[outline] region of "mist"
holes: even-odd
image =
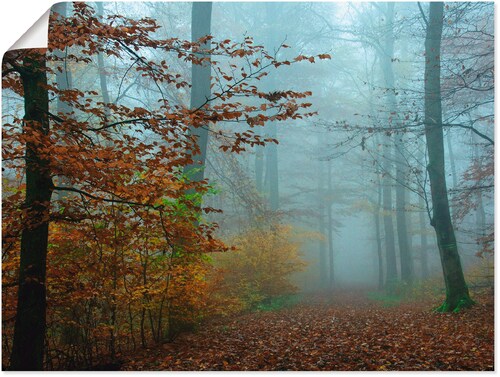
[[[494,6],[493,2],[428,3],[406,2],[90,2],[57,4],[52,7],[48,49],[11,50],[4,55],[2,101],[3,297],[3,369],[16,370],[493,370],[494,215]]]

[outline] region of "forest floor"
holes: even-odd
[[[121,370],[186,370],[190,371],[209,370],[215,371],[232,370],[276,370],[358,370],[494,370],[494,302],[492,293],[473,296],[478,305],[457,314],[434,313],[431,309],[439,304],[437,300],[416,303],[394,302],[367,298],[366,292],[338,292],[332,300],[318,296],[293,306],[274,311],[254,312],[210,322],[202,326],[197,332],[182,334],[173,342],[139,352],[127,358]]]

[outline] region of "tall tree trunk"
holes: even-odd
[[[264,160],[264,147],[260,145],[256,145],[255,162],[255,173],[256,187],[258,192],[262,194],[263,192],[263,182]],[[260,128],[255,131],[260,135],[260,133],[261,135]]]
[[[201,64],[192,64],[192,76],[191,99],[190,108],[196,109],[203,105],[211,95],[210,83],[211,71],[211,61],[206,61]],[[189,133],[196,138],[197,143],[200,153],[192,156],[193,162],[184,169],[184,172],[192,182],[201,182],[204,178],[204,169],[205,165],[209,131],[208,130],[209,124],[202,127],[190,127]],[[211,25],[212,2],[193,2],[192,7],[192,42],[196,41],[205,36],[210,35]],[[210,41],[201,46],[202,51],[210,48]]]
[[[109,90],[108,89],[106,72],[105,68],[104,57],[102,52],[98,52],[97,56],[98,60],[98,64],[99,78],[103,103],[106,105],[110,104]],[[97,14],[98,18],[102,18],[104,13],[103,4],[102,2],[96,2]],[[109,110],[106,106],[105,110],[105,114],[109,119]]]
[[[415,277],[414,264],[413,257],[414,259],[413,248],[413,241],[412,237],[413,231],[413,212],[407,212],[405,208],[405,220],[406,238],[408,250],[407,260],[406,267],[410,269],[408,274],[409,280],[405,281],[411,282]],[[404,205],[406,209],[407,202],[411,207],[411,198],[412,192],[405,187],[403,191],[404,191]]]
[[[274,143],[270,143],[265,146],[266,158],[266,190],[269,196],[269,204],[272,211],[278,210],[279,206],[278,154],[278,146]],[[279,14],[279,4],[277,3],[270,2],[265,4],[266,6],[266,22],[268,26],[269,40],[269,45],[265,47],[270,51],[277,49],[279,42],[277,37],[279,32],[275,28],[276,19]],[[276,122],[268,122],[267,131],[267,136],[273,139],[277,139],[277,129]],[[275,75],[272,75],[269,82],[270,90],[275,90],[274,86],[275,82]]]
[[[327,207],[327,217],[328,221],[327,225],[328,237],[328,244],[329,266],[329,289],[334,289],[334,260],[333,237],[333,230],[332,207],[333,202],[332,199],[332,172],[331,161],[328,161],[327,172],[327,190],[328,194]]]
[[[395,187],[396,201],[396,225],[400,255],[401,271],[401,279],[406,282],[411,282],[412,278],[412,265],[410,250],[408,240],[408,233],[406,221],[405,200],[405,175],[403,135],[397,134],[394,137],[394,152],[396,172],[396,183]],[[382,70],[387,90],[386,97],[389,114],[389,128],[399,125],[397,101],[395,91],[395,83],[393,67],[394,49],[394,33],[393,29],[394,13],[394,3],[387,3],[386,22],[386,29],[384,39],[384,46],[383,53],[380,60],[382,65]]]
[[[383,160],[382,167],[385,173],[382,183],[383,187],[382,197],[383,217],[384,234],[386,253],[386,288],[391,291],[398,279],[394,233],[392,199],[392,180],[390,176],[393,168],[392,159],[393,161],[392,150],[391,146],[392,142],[390,136],[386,136],[382,142],[383,146]],[[386,53],[382,53],[380,57],[383,60],[387,60]],[[385,66],[387,65],[382,62],[382,69],[385,73]]]
[[[67,69],[65,57],[66,51],[59,50],[55,50],[54,55],[62,61],[62,71],[55,69],[56,82],[58,90],[62,91],[70,89],[72,86],[72,75],[71,71]],[[57,113],[69,114],[73,110],[71,105],[64,101],[62,101],[58,96],[57,103]],[[52,11],[59,14],[59,17],[63,18],[67,17],[67,7],[68,3],[64,2],[54,4]]]
[[[62,64],[61,71],[57,69],[55,70],[56,82],[58,90],[63,91],[68,90],[72,88],[72,75],[71,71],[67,69],[66,58],[65,60],[66,51],[59,50],[55,50],[54,55],[61,60]],[[73,111],[73,107],[69,104],[61,99],[61,95],[59,95],[57,99],[57,111],[59,114],[63,114],[67,116]],[[52,11],[58,13],[60,17],[64,18],[67,17],[67,10],[68,2],[62,2],[54,4]],[[64,210],[68,210],[62,206],[64,206],[63,201],[72,195],[66,191],[59,191],[56,195],[58,202],[56,205],[58,206],[57,210],[63,209]],[[70,183],[67,177],[60,176],[56,179],[60,182],[56,182],[58,186],[70,186]]]
[[[445,312],[456,311],[463,307],[467,307],[473,304],[466,285],[463,273],[454,231],[451,219],[446,182],[444,153],[440,76],[440,58],[441,40],[443,25],[443,2],[431,2],[425,42],[425,53],[426,59],[424,85],[425,96],[424,100],[425,106],[425,130],[429,162],[427,168],[429,175],[433,208],[431,225],[435,228],[446,288],[446,298],[444,302],[437,310]]]
[[[452,143],[451,136],[451,132],[448,132],[446,137],[447,141],[448,155],[449,156],[450,168],[452,175],[452,180],[453,188],[457,187],[458,182],[457,177],[456,167],[455,160]]]
[[[392,209],[392,196],[391,179],[386,175],[383,179],[382,201],[384,233],[386,253],[386,288],[390,291],[396,283],[398,278],[395,245]],[[390,150],[386,145],[385,152],[389,152],[389,155],[386,154],[383,164],[383,167],[386,172],[391,169],[392,165],[390,161],[391,157]]]
[[[422,197],[420,197],[419,202],[419,209],[420,207],[419,216],[420,238],[420,252],[421,270],[422,278],[426,280],[429,276],[428,257],[428,244],[426,231],[426,227],[424,207],[424,201]]]
[[[375,234],[377,246],[378,273],[378,289],[382,291],[384,283],[383,276],[383,261],[382,252],[380,218],[380,211],[382,207],[382,188],[380,176],[380,173],[377,168],[376,172],[377,180],[377,201],[376,206],[374,212]]]
[[[21,237],[18,299],[12,351],[10,361],[10,370],[43,370],[43,355],[46,324],[46,262],[48,242],[49,212],[52,189],[52,181],[48,162],[40,154],[40,149],[47,140],[49,132],[49,122],[47,117],[49,100],[47,90],[46,63],[45,50],[31,50],[26,56],[21,74],[21,78],[23,86],[25,114],[23,127],[25,132],[31,134],[36,142],[27,142],[26,147],[26,193],[24,205],[25,222]]]
[[[452,187],[453,189],[457,187],[458,182],[457,177],[456,167],[454,154],[451,137],[451,130],[447,133],[446,137],[448,153],[449,160],[452,179]],[[450,204],[450,213],[453,219],[454,207],[453,199]]]
[[[318,161],[318,170],[317,174],[318,180],[318,207],[319,223],[318,221],[319,233],[324,236],[326,232],[325,218],[326,212],[325,202],[324,173],[323,166],[324,168],[324,161]],[[323,240],[319,240],[319,261],[320,279],[320,283],[321,289],[326,289],[327,285],[327,278],[328,274],[327,269],[327,261],[326,242]],[[318,150],[320,150],[321,144],[321,138],[318,134]]]
[[[386,137],[386,143],[384,143],[384,152],[383,169],[385,173],[382,182],[382,194],[383,220],[386,257],[386,280],[385,285],[388,290],[392,290],[397,282],[398,278],[395,239],[393,217],[392,180],[388,175],[392,168],[392,148],[386,144],[390,139]]]
[[[270,143],[265,147],[266,153],[266,168],[267,186],[267,190],[269,194],[269,201],[270,209],[274,211],[278,210],[279,206],[279,195],[278,172],[278,154],[277,145],[274,143]],[[268,137],[275,139],[277,138],[277,128],[275,122],[270,122],[268,129]]]
[[[477,238],[481,238],[485,237],[486,233],[486,216],[484,208],[482,190],[476,190],[477,201],[476,216],[476,220]],[[480,159],[481,157],[479,151],[478,141],[476,137],[473,136],[474,144],[474,158],[479,162],[480,166],[482,163]],[[482,250],[485,244],[481,243],[481,248]]]

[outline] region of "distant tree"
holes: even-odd
[[[407,222],[405,208],[405,165],[403,161],[405,160],[403,142],[403,135],[396,133],[393,137],[393,146],[386,146],[386,153],[390,153],[389,148],[394,148],[393,155],[386,156],[385,168],[389,171],[392,167],[392,156],[394,156],[396,172],[396,187],[395,191],[396,199],[396,226],[401,269],[401,279],[406,282],[411,282],[412,278],[412,268],[411,253],[408,238]],[[399,110],[397,106],[396,93],[395,77],[393,69],[394,53],[394,45],[395,41],[394,34],[394,13],[395,3],[387,3],[386,8],[384,13],[385,19],[383,42],[379,48],[381,57],[380,62],[387,92],[385,96],[387,103],[388,123],[387,128],[397,128],[400,126],[399,115]],[[389,271],[392,277],[394,271]],[[389,136],[387,141],[391,141]],[[385,190],[390,190],[390,188],[385,188]]]
[[[318,212],[318,230],[319,234],[324,235],[326,232],[326,225],[325,221],[326,213],[329,207],[327,203],[329,199],[325,198],[324,177],[324,169],[325,161],[318,161],[317,178],[317,190]],[[319,241],[319,265],[320,277],[319,277],[321,289],[327,288],[327,280],[328,276],[327,263],[327,253],[325,240],[321,239]],[[320,151],[323,146],[322,134],[318,133],[317,148]]]
[[[269,205],[271,210],[277,211],[280,205],[279,202],[279,181],[278,158],[278,145],[274,143],[270,143],[266,146],[265,153],[265,190],[269,196]],[[276,20],[281,14],[283,5],[275,2],[266,2],[265,6],[267,30],[268,34],[267,36],[269,45],[267,47],[270,51],[277,50],[281,42],[277,40],[279,36],[279,32],[276,26]],[[266,128],[267,136],[273,139],[277,139],[277,126],[276,122],[269,122]],[[276,82],[275,76],[270,78],[269,87],[273,87]]]

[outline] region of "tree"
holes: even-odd
[[[319,160],[316,174],[317,178],[317,196],[318,206],[317,210],[318,214],[318,233],[325,236],[326,228],[325,217],[327,217],[327,211],[331,211],[331,206],[330,193],[325,190],[324,183],[324,170],[326,163],[331,163],[328,161]],[[327,259],[326,240],[320,238],[319,243],[319,268],[320,278],[319,276],[321,290],[329,287],[328,280],[328,270],[327,268],[328,264]],[[322,138],[324,135],[318,132],[317,145],[317,150],[320,151],[323,146],[323,142]]]
[[[277,211],[279,207],[279,191],[278,156],[278,147],[276,143],[271,143],[266,146],[265,153],[265,190],[268,195],[269,206],[272,211]],[[275,21],[277,17],[281,14],[281,4],[273,2],[265,3],[266,21],[268,32],[268,50],[277,50],[280,44],[277,40],[278,35],[279,36]],[[270,122],[267,126],[267,132],[269,138],[276,139],[277,137],[277,126],[275,122]],[[273,76],[268,84],[271,88],[275,83],[275,77]],[[257,151],[257,159],[259,157],[260,151]]]
[[[200,52],[196,55],[202,60],[201,64],[192,64],[191,108],[195,110],[203,107],[211,96],[210,82],[211,68],[212,68],[210,54],[205,51],[209,50],[209,41],[211,21],[212,2],[194,2],[192,5],[192,42],[199,42],[202,38],[206,41],[200,45]],[[196,127],[193,124],[189,129],[189,134],[196,139],[198,153],[193,155],[193,164],[186,166],[185,173],[190,180],[197,182],[203,181],[204,175],[204,171],[209,133],[210,124],[205,125]]]
[[[408,238],[407,222],[405,208],[405,175],[403,138],[403,134],[394,134],[394,153],[396,172],[396,187],[395,191],[396,199],[396,225],[399,249],[400,253],[401,275],[401,279],[406,282],[411,282],[412,278],[412,267],[411,256]],[[382,55],[380,60],[387,90],[387,105],[389,128],[400,126],[396,96],[396,90],[394,73],[392,68],[394,59],[394,11],[395,3],[387,3],[387,8],[385,14],[385,31],[383,47],[380,48]],[[390,168],[390,161],[387,161],[387,168]],[[390,156],[385,157],[390,160]]]
[[[446,181],[445,170],[442,113],[440,78],[441,71],[440,66],[441,40],[443,25],[443,10],[444,6],[442,2],[430,3],[429,16],[425,41],[425,53],[426,58],[424,83],[425,95],[424,99],[425,105],[425,132],[427,144],[429,182],[430,180],[432,203],[432,217],[431,224],[435,229],[444,277],[446,289],[446,298],[444,302],[437,310],[445,312],[457,311],[473,304],[464,277],[454,231],[451,220]]]
[[[47,141],[49,134],[49,121],[48,116],[49,98],[46,88],[47,84],[45,54],[45,50],[28,50],[22,58],[22,66],[12,65],[19,74],[24,95],[24,106],[25,114],[22,127],[25,134],[29,135],[30,139],[26,140],[25,165],[26,181],[25,198],[23,207],[24,217],[26,222],[21,235],[21,243],[17,313],[16,317],[10,370],[41,370],[43,360],[43,346],[45,338],[45,331],[46,293],[45,289],[49,215],[50,202],[53,190],[53,186],[47,157],[40,153],[40,145]]]

